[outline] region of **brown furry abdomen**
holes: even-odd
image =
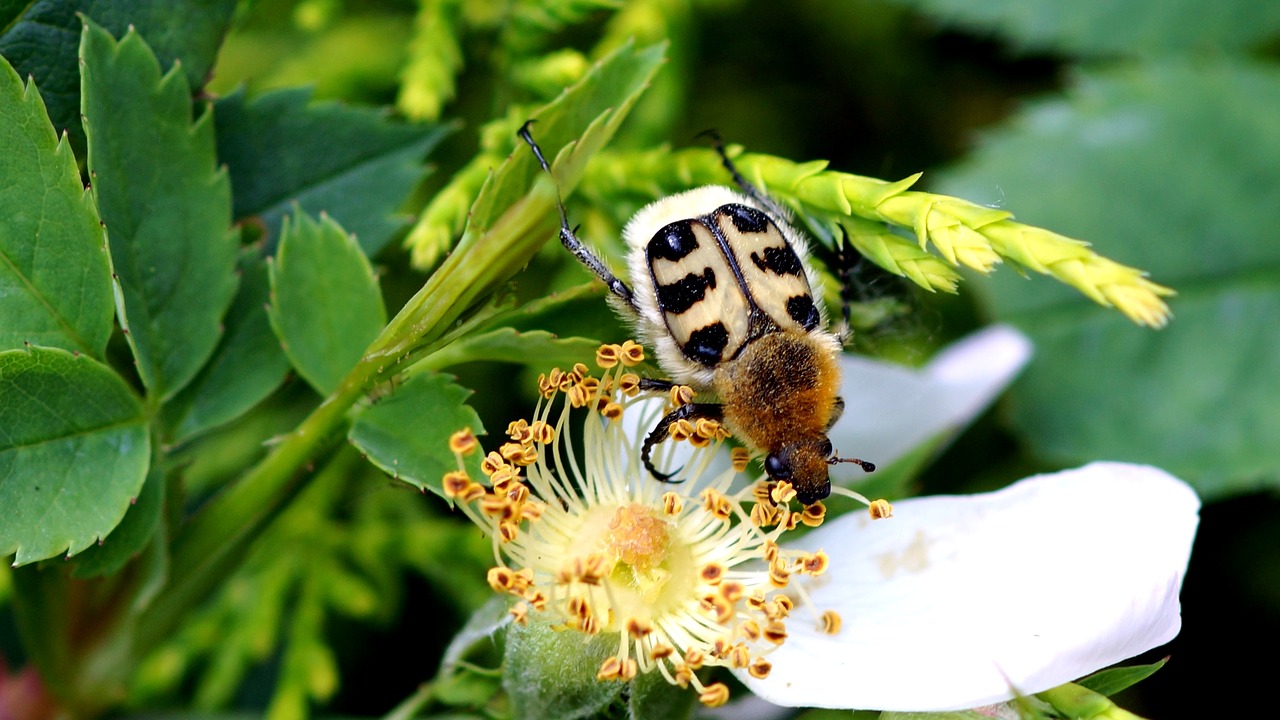
[[[798,330],[781,330],[761,337],[747,344],[737,358],[715,368],[714,388],[723,403],[726,423],[736,436],[763,450],[774,452],[785,443],[815,436],[824,436],[833,412],[840,385],[839,367],[831,349],[809,334]]]

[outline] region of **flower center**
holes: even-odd
[[[703,684],[696,673],[706,665],[741,669],[760,679],[772,670],[764,655],[787,639],[786,623],[795,603],[784,591],[793,575],[821,576],[827,566],[827,555],[780,548],[778,539],[799,525],[816,526],[823,521],[825,507],[816,503],[796,513],[789,503],[797,494],[789,482],[760,482],[730,493],[732,481],[747,468],[748,450],[734,451],[732,468],[707,477],[695,499],[651,478],[641,451],[644,435],[629,437],[621,416],[640,402],[640,377],[622,370],[644,360],[638,344],[601,347],[596,364],[616,370],[596,379],[582,363],[567,372],[556,369],[539,379],[540,402],[533,421],[517,421],[508,426],[509,441],[480,461],[488,486],[472,481],[462,456],[479,448],[470,430],[457,432],[449,441],[460,468],[443,476],[443,492],[492,537],[495,564],[487,578],[492,589],[520,598],[510,611],[521,625],[536,617],[559,629],[591,634],[618,633],[618,652],[605,660],[597,674],[599,680],[630,680],[640,673],[656,672],[674,685],[694,687],[703,703],[713,706],[726,702],[729,688],[722,683]],[[688,442],[696,451],[684,460],[690,479],[706,473],[719,441],[728,435],[720,425],[704,418],[695,423],[683,419],[671,425],[670,440]],[[651,427],[673,408],[692,402],[692,391],[677,385],[667,408],[640,409],[640,428]],[[827,632],[838,632],[839,618],[834,613],[821,617]],[[584,409],[588,416],[581,425],[569,422],[570,409]],[[574,451],[578,427],[583,450]],[[793,587],[804,602],[804,588]],[[888,516],[887,503],[878,516]]]

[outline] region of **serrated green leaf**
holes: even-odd
[[[165,482],[164,473],[152,467],[134,503],[129,507],[122,521],[98,544],[90,547],[75,557],[73,576],[83,578],[114,574],[147,546],[159,526],[164,506]]]
[[[221,332],[221,319],[235,292],[236,235],[230,231],[230,191],[225,172],[216,167],[212,121],[207,111],[192,124],[190,93],[185,77],[175,69],[161,77],[159,63],[141,37],[131,29],[118,43],[104,30],[86,22],[81,45],[84,66],[83,107],[94,196],[107,228],[113,263],[123,296],[124,318],[140,375],[150,394],[161,400],[170,398],[191,380],[213,351]]]
[[[324,217],[318,222],[299,211],[285,223],[278,255],[270,266],[271,302],[268,312],[271,325],[284,347],[284,352],[302,377],[323,395],[331,394],[346,373],[354,367],[386,322],[386,315],[376,277],[368,260],[352,237],[330,218]]]
[[[25,85],[4,57],[0,57],[0,157],[0,264],[0,349],[15,349],[26,343],[63,348],[101,358],[111,331],[114,308],[105,239],[92,199],[81,183],[75,159],[65,138],[60,142],[48,120],[41,97],[33,83]]]
[[[518,720],[535,720],[543,718],[559,718],[566,720],[589,717],[605,708],[617,698],[625,686],[622,682],[597,680],[596,675],[603,661],[618,650],[616,635],[599,635],[588,638],[580,633],[555,631],[547,623],[531,623],[527,625],[512,624],[507,630],[503,685],[512,701],[514,716]]]
[[[1109,697],[1136,684],[1149,677],[1162,668],[1167,663],[1169,658],[1165,657],[1158,662],[1144,665],[1111,668],[1100,671],[1078,681],[1077,683],[1089,690]]]
[[[236,0],[131,0],[127,2],[94,0],[37,0],[10,3],[0,9],[0,54],[9,59],[22,76],[31,75],[42,89],[54,127],[69,132],[74,146],[83,147],[83,134],[80,124],[81,94],[80,75],[75,38],[80,34],[83,14],[118,37],[132,26],[146,38],[165,68],[179,61],[190,87],[200,87],[208,75],[235,8]]]
[[[259,219],[273,239],[279,234],[283,218],[295,204],[313,216],[325,212],[355,236],[368,256],[376,255],[407,222],[409,217],[397,214],[406,198],[425,173],[423,159],[452,128],[440,125],[412,125],[392,123],[384,112],[344,106],[331,102],[310,103],[310,89],[289,89],[265,93],[249,100],[241,90],[220,99],[215,107],[219,160],[227,165],[231,176],[236,220]]]
[[[446,472],[457,470],[457,463],[448,445],[449,435],[468,426],[478,435],[485,431],[474,409],[464,404],[472,392],[453,383],[450,377],[442,374],[419,374],[392,388],[389,395],[368,406],[358,415],[349,432],[349,438],[374,464],[388,473],[423,490],[430,490],[444,497],[442,479]],[[480,453],[474,453],[466,458],[468,472],[474,478],[480,477],[479,468]]]
[[[981,34],[999,33],[1016,46],[1090,55],[1141,54],[1241,51],[1264,42],[1280,31],[1280,4],[1253,0],[1130,0],[1124,3],[1107,0],[1075,0],[1066,3],[1055,0],[895,0],[946,24],[961,26]]]
[[[63,554],[74,555],[105,536],[115,528],[142,487],[149,461],[150,447],[148,429],[139,400],[116,374],[93,359],[57,349],[36,347],[0,352],[0,444],[0,507],[5,508],[5,520],[0,525],[0,556],[16,552],[15,566]]]
[[[269,298],[269,281],[267,264],[255,248],[243,253],[240,261],[241,277],[239,289],[224,321],[225,331],[213,355],[194,380],[165,407],[166,422],[172,429],[172,442],[180,442],[239,417],[268,396],[282,383],[290,366],[269,323],[266,308]]]
[[[1011,127],[989,137],[979,154],[942,182],[942,191],[980,201],[997,201],[1019,209],[1019,219],[1092,241],[1100,252],[1151,272],[1152,278],[1180,292],[1170,303],[1176,319],[1161,332],[1142,331],[1050,283],[1026,282],[1007,272],[974,286],[987,292],[995,315],[1020,327],[1036,343],[1036,356],[1012,392],[1013,420],[1037,453],[1066,465],[1101,458],[1156,464],[1191,482],[1204,497],[1220,496],[1280,480],[1280,383],[1280,336],[1268,330],[1280,323],[1280,284],[1273,270],[1280,262],[1280,247],[1267,230],[1280,224],[1280,139],[1270,119],[1280,115],[1280,73],[1273,67],[1242,63],[1150,64],[1121,70],[1085,74],[1067,98],[1040,104],[1021,114]]]

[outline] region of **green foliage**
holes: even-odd
[[[1170,658],[1166,657],[1155,663],[1145,665],[1110,668],[1081,679],[1078,684],[1091,691],[1109,697],[1138,683],[1154,674],[1166,665]]]
[[[0,197],[0,303],[0,349],[16,348],[29,343],[77,351],[101,359],[106,346],[114,310],[111,292],[109,261],[95,206],[80,182],[75,160],[65,137],[59,141],[49,123],[39,92],[31,82],[25,85],[7,61],[0,56],[0,148],[0,175],[6,179]]]
[[[0,0],[0,552],[21,568],[0,568],[0,605],[10,601],[24,650],[68,717],[172,707],[184,715],[241,708],[274,718],[304,718],[317,706],[345,714],[351,636],[425,616],[439,637],[412,638],[414,673],[396,719],[444,708],[491,717],[689,717],[695,695],[650,672],[627,684],[595,680],[618,641],[516,625],[484,580],[495,546],[472,526],[439,514],[442,473],[458,468],[446,440],[458,428],[502,427],[533,394],[527,373],[589,360],[599,341],[621,339],[598,282],[563,290],[583,277],[555,242],[557,192],[586,240],[608,244],[640,203],[699,184],[730,180],[710,148],[682,149],[707,115],[787,128],[765,99],[769,78],[724,72],[746,54],[798,87],[856,76],[884,108],[920,82],[922,58],[878,0],[837,7],[805,2],[778,23],[765,3],[668,0],[420,0],[417,4],[214,0]],[[1276,287],[1266,270],[1279,259],[1264,233],[1280,205],[1279,148],[1269,120],[1280,114],[1280,77],[1264,58],[1140,59],[1212,47],[1226,56],[1274,37],[1280,18],[1266,2],[1163,6],[898,0],[944,22],[1005,34],[1014,45],[1087,55],[1132,55],[1140,62],[1076,70],[1069,89],[1026,108],[941,183],[951,193],[995,208],[915,190],[919,167],[895,183],[730,147],[742,171],[790,207],[825,246],[845,234],[869,261],[930,291],[962,289],[958,265],[986,270],[1002,259],[1065,279],[1097,302],[1121,304],[1078,272],[1085,244],[1052,234],[1038,255],[1010,214],[1087,239],[1178,289],[1176,323],[1159,334],[1140,331],[1067,289],[1002,273],[982,291],[986,309],[1034,336],[1039,360],[1017,391],[1011,420],[1029,442],[1026,465],[1103,457],[1152,461],[1194,480],[1205,494],[1227,494],[1276,477],[1275,343]],[[1106,695],[1144,677],[1160,665],[1101,672],[1081,686]],[[886,62],[868,64],[843,34],[850,24],[875,28]],[[548,179],[514,133],[528,119],[554,170]],[[967,112],[933,112],[951,124],[1006,104],[1007,87],[997,101],[976,91]],[[914,492],[931,448],[918,448],[891,486]],[[855,118],[841,117],[819,148],[839,134],[878,148]],[[1057,697],[1064,707],[1115,707],[1074,690]],[[392,101],[417,124],[356,103]],[[413,212],[413,266],[397,246]],[[796,60],[828,45],[825,66]],[[766,42],[749,35],[755,22],[769,24]],[[481,454],[464,460],[475,479]]]
[[[442,479],[445,473],[459,469],[449,446],[449,437],[454,431],[469,428],[478,435],[484,432],[480,419],[465,402],[471,392],[451,382],[448,376],[437,374],[418,374],[388,390],[389,395],[378,399],[359,413],[350,430],[350,440],[373,463],[395,478],[406,481],[421,490],[430,490],[444,498]],[[471,477],[479,477],[479,452],[467,457],[466,469]]]
[[[82,26],[81,16],[89,18],[115,36],[123,36],[131,27],[148,39],[162,66],[167,68],[178,61],[190,87],[200,87],[208,75],[223,38],[229,27],[236,4],[235,0],[131,0],[127,2],[102,2],[98,0],[37,0],[33,2],[16,2],[0,7],[0,53],[23,75],[30,75],[41,89],[54,127],[59,133],[66,129],[76,147],[83,147],[83,132],[80,125],[81,101],[81,81],[76,43],[72,39],[80,34]]]
[[[957,25],[979,34],[997,32],[1017,46],[1086,55],[1142,54],[1147,55],[1248,50],[1280,32],[1280,5],[1252,0],[1179,0],[1175,2],[1110,2],[1106,0],[1076,0],[1067,4],[1050,0],[1004,0],[975,3],[964,0],[892,0],[929,15],[940,22]]]
[[[448,126],[392,124],[384,113],[327,102],[309,103],[311,92],[303,88],[267,92],[248,100],[242,89],[219,99],[215,105],[218,160],[227,166],[233,190],[234,215],[238,222],[260,222],[274,247],[281,231],[282,221],[295,205],[311,215],[326,213],[357,238],[366,254],[374,257],[406,223],[407,217],[398,215],[407,196],[425,173],[420,161],[448,134]],[[307,153],[291,152],[300,145],[309,148]]]
[[[181,442],[236,419],[263,400],[282,383],[290,366],[270,325],[267,312],[270,291],[268,265],[256,248],[243,250],[239,259],[240,283],[235,297],[223,320],[223,334],[212,356],[190,384],[163,407],[170,441]]]
[[[516,720],[533,720],[553,717],[568,720],[591,717],[607,708],[622,692],[625,684],[616,681],[602,682],[595,677],[604,659],[616,652],[617,637],[609,635],[597,635],[585,640],[581,635],[556,631],[544,623],[531,623],[527,625],[511,624],[506,634],[506,656],[504,664],[504,688],[512,699]]]
[[[628,717],[636,720],[653,719],[664,719],[677,720],[691,717],[694,711],[695,697],[693,693],[669,683],[658,673],[646,673],[636,677],[630,684],[628,698]]]
[[[318,222],[299,211],[285,224],[278,254],[270,268],[271,300],[268,313],[272,326],[293,366],[322,396],[333,392],[343,377],[355,366],[387,320],[376,277],[367,259],[353,238],[327,216]]]
[[[221,319],[235,292],[236,234],[230,230],[230,189],[225,172],[215,168],[213,125],[207,112],[191,123],[190,91],[184,75],[175,69],[161,76],[160,65],[141,36],[131,29],[118,44],[106,31],[87,22],[82,35],[81,53],[84,65],[83,109],[94,198],[107,228],[113,263],[123,298],[123,319],[140,375],[151,396],[165,401],[189,382],[211,354],[219,338]]]
[[[6,429],[0,439],[0,505],[5,508],[5,521],[0,528],[0,554],[16,553],[14,563],[20,565],[62,554],[76,554],[104,537],[114,528],[140,490],[147,471],[150,449],[147,424],[139,400],[113,371],[87,356],[77,356],[60,349],[36,347],[0,352],[0,426]]]
[[[409,57],[401,74],[400,90],[397,99],[397,107],[409,117],[426,120],[438,120],[444,105],[456,95],[456,75],[461,68],[463,60],[459,39],[459,19],[461,2],[457,0],[420,0],[418,13],[414,21],[414,35],[408,46]]]
[[[1068,96],[1029,107],[1010,127],[989,136],[980,153],[948,175],[942,185],[947,191],[1018,207],[1022,217],[1104,242],[1122,257],[1166,280],[1181,293],[1172,302],[1177,321],[1160,333],[1134,333],[1123,324],[1044,283],[1028,284],[1013,276],[997,277],[987,293],[994,314],[1019,326],[1036,341],[1038,358],[1014,390],[1014,420],[1038,452],[1065,464],[1094,456],[1161,464],[1211,497],[1237,492],[1277,478],[1280,454],[1270,439],[1280,432],[1280,397],[1274,382],[1280,350],[1275,334],[1257,331],[1280,319],[1280,288],[1262,269],[1280,262],[1276,244],[1258,242],[1259,228],[1280,221],[1280,144],[1267,119],[1280,113],[1280,70],[1247,62],[1164,62],[1082,73]]]
[[[96,577],[118,572],[150,543],[161,521],[164,507],[165,487],[165,477],[162,471],[152,468],[123,520],[98,544],[91,546],[76,556],[74,576],[80,578]]]

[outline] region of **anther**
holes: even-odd
[[[840,632],[842,624],[842,618],[835,610],[827,610],[822,613],[820,631],[826,634],[835,635]]]
[[[622,363],[626,367],[634,366],[644,361],[644,350],[642,346],[631,340],[625,340],[620,349],[620,355]]]
[[[709,707],[717,707],[726,703],[729,698],[729,689],[725,684],[717,682],[706,687],[699,695],[699,701]]]
[[[869,507],[869,512],[870,516],[873,520],[877,520],[892,517],[892,505],[887,501],[883,499],[879,499],[872,502]]]
[[[459,455],[466,455],[476,450],[478,446],[478,441],[470,427],[452,433],[449,439],[449,446],[452,453]]]

